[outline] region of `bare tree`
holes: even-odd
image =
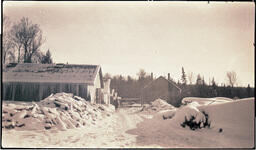
[[[3,66],[5,64],[7,59],[10,58],[8,59],[14,60],[15,58],[14,51],[13,46],[14,48],[14,43],[12,41],[10,37],[10,29],[11,23],[9,17],[8,17],[4,15],[3,18],[3,35],[2,52],[2,62]]]
[[[144,69],[140,69],[138,73],[137,74],[140,80],[141,79],[146,77],[146,73]]]
[[[103,78],[106,79],[111,79],[111,75],[109,73],[105,73]]]
[[[16,46],[18,50],[18,62],[20,62],[21,56],[21,51],[22,49],[24,53],[23,58],[23,62],[30,63],[32,62],[32,56],[38,51],[39,51],[40,46],[43,44],[42,34],[41,30],[37,24],[34,24],[26,18],[23,17],[18,23],[14,24],[11,31],[12,39],[15,43]]]
[[[233,87],[237,82],[237,75],[235,71],[229,71],[231,72],[227,72],[226,76],[227,74],[227,79],[230,86]]]
[[[192,84],[194,80],[194,76],[193,72],[189,72],[188,74],[188,78],[190,85]]]
[[[43,52],[39,51],[37,51],[32,58],[32,62],[35,63],[44,63],[44,59],[45,55]]]

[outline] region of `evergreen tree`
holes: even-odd
[[[197,85],[201,85],[202,83],[202,79],[199,73],[197,76],[196,83]]]
[[[183,66],[182,68],[182,74],[181,81],[183,85],[186,85],[187,83],[187,79]]]
[[[51,53],[49,49],[48,49],[46,53],[47,54],[43,56],[41,63],[46,64],[51,64],[53,62],[51,57]]]
[[[215,81],[213,76],[211,83],[212,85],[212,96],[216,97],[218,95],[216,82]]]
[[[205,82],[204,77],[203,75],[202,81],[202,85],[205,86]]]
[[[180,85],[180,81],[178,80],[177,84]]]
[[[211,83],[213,87],[216,87],[216,83],[214,79],[214,78],[213,76]]]
[[[246,89],[247,91],[247,96],[250,97],[251,97],[251,90],[250,85],[249,83]]]

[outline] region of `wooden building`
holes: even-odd
[[[72,93],[94,103],[102,103],[103,100],[101,96],[104,86],[101,67],[98,65],[83,65],[61,64],[38,64],[25,63],[19,64],[7,65],[3,70],[3,85],[2,89],[3,95],[3,100],[31,101],[38,101],[45,98],[51,94],[61,92]]]
[[[103,100],[99,103],[106,104],[110,104],[111,94],[110,85],[111,79],[103,79],[104,87],[105,88],[101,89],[101,96],[103,96],[99,99]]]
[[[179,106],[181,102],[181,90],[174,82],[170,80],[170,74],[168,74],[168,79],[165,78],[161,76],[158,78],[154,80],[143,88],[141,92],[141,103],[144,104],[149,103],[159,98],[165,100],[174,106]]]

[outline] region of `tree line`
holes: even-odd
[[[175,82],[171,77],[170,81],[171,80],[179,86],[182,90],[181,97],[218,97],[239,98],[254,97],[254,88],[251,88],[249,83],[247,87],[242,87],[234,86],[237,85],[237,75],[235,71],[230,71],[226,73],[227,84],[221,83],[223,84],[219,85],[215,82],[214,77],[213,77],[210,82],[206,83],[203,75],[198,74],[195,79],[194,73],[190,72],[186,74],[184,69],[182,66],[181,73],[181,79]],[[141,92],[142,88],[156,79],[151,77],[154,76],[146,73],[144,69],[140,69],[136,76],[139,78],[136,78],[129,76],[116,75],[112,76],[108,73],[104,74],[104,78],[110,78],[111,80],[110,88],[116,91],[120,97],[131,98],[138,98],[141,96]],[[195,80],[195,84],[194,81]]]
[[[107,72],[104,76],[105,79],[111,79],[110,88],[110,89],[114,89],[118,94],[119,96],[123,97],[132,98],[136,97],[140,97],[140,91],[144,86],[152,81],[151,77],[142,69],[137,73],[138,79],[133,78],[133,77],[128,75],[127,77],[121,76],[123,75],[118,75],[112,76],[108,73]]]
[[[2,54],[2,65],[4,66],[5,64],[12,63],[52,63],[53,61],[51,55],[51,53],[49,49],[44,54],[41,50],[41,47],[45,41],[42,32],[39,25],[38,24],[34,24],[32,21],[25,17],[21,18],[19,21],[15,22],[11,22],[10,18],[9,17],[4,15],[3,18],[3,33]]]

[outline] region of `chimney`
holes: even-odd
[[[168,80],[170,80],[170,73],[168,73]]]
[[[151,80],[153,80],[153,73],[151,71]]]

